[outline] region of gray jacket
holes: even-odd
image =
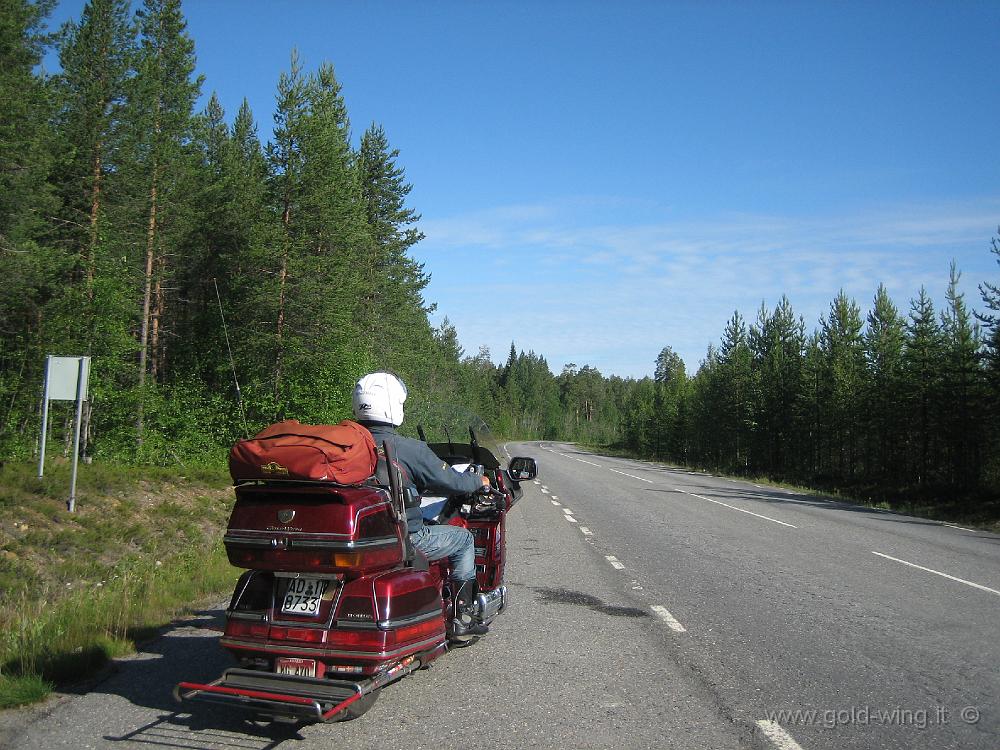
[[[457,472],[453,470],[422,441],[399,435],[391,425],[371,422],[361,422],[371,433],[379,449],[384,441],[389,441],[395,453],[396,460],[406,471],[411,488],[419,495],[434,494],[445,496],[474,493],[483,486],[481,476]],[[423,524],[423,519],[419,505],[406,509],[408,530],[411,534],[419,531]]]

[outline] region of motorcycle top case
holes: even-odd
[[[304,425],[295,420],[287,420],[269,426],[252,438],[237,442],[231,450],[229,461],[230,472],[234,481],[269,480],[329,481],[344,485],[357,484],[372,476],[375,470],[377,457],[374,440],[367,429],[353,421],[345,420],[336,425]]]
[[[402,563],[405,553],[403,537],[404,527],[395,517],[388,491],[374,486],[345,487],[330,483],[245,483],[236,487],[236,500],[224,540],[230,563],[238,567],[262,570],[357,574],[391,567]]]

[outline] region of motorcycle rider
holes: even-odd
[[[399,435],[396,431],[403,421],[403,404],[407,396],[406,385],[397,377],[387,372],[376,372],[364,376],[358,381],[353,393],[353,413],[358,422],[369,430],[380,449],[386,439],[392,443],[396,460],[406,472],[404,480],[411,484],[410,490],[420,494],[433,493],[445,495],[469,494],[490,486],[488,477],[454,471],[423,442]],[[451,564],[451,586],[454,605],[453,618],[448,630],[451,637],[457,640],[468,640],[471,636],[486,634],[488,627],[475,622],[474,614],[478,585],[475,573],[474,538],[467,529],[449,525],[426,525],[418,502],[412,508],[408,502],[406,511],[408,532],[411,543],[430,560],[448,557]]]

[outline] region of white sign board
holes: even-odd
[[[49,400],[63,400],[76,401],[78,396],[78,380],[81,370],[81,358],[83,361],[82,365],[83,381],[82,386],[79,390],[83,401],[88,401],[88,388],[90,357],[50,356],[48,358],[46,391]]]
[[[48,355],[46,361],[39,457],[38,478],[43,476],[48,427],[49,400],[67,400],[76,402],[75,414],[70,495],[67,505],[70,512],[75,510],[75,496],[83,403],[87,398],[89,375],[90,357],[86,356],[71,357]]]

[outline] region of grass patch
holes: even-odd
[[[37,675],[17,676],[0,675],[0,709],[14,707],[29,704],[42,700],[49,695],[53,686]]]
[[[196,480],[161,469],[81,466],[76,514],[66,511],[64,501],[69,487],[33,477],[34,466],[6,466],[0,475],[0,707],[19,705],[45,697],[53,684],[68,683],[88,676],[112,659],[128,654],[161,627],[210,596],[218,596],[230,590],[239,574],[227,561],[221,539],[233,498],[224,473],[201,470]]]

